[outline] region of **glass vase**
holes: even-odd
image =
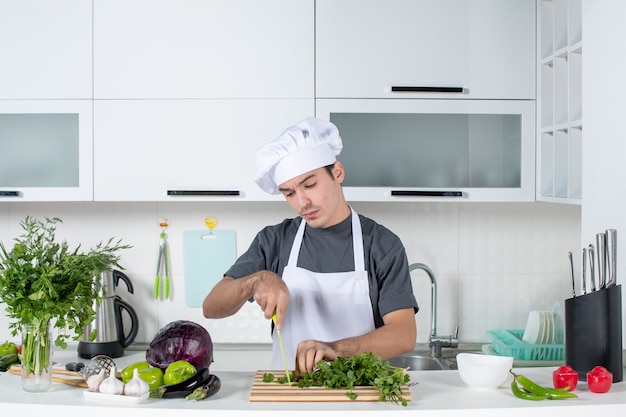
[[[28,324],[24,326],[22,335],[21,380],[23,390],[29,392],[41,392],[48,391],[52,385],[52,346],[51,327],[49,322]]]

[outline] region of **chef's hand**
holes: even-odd
[[[299,343],[297,348],[295,369],[297,374],[301,372],[311,373],[315,368],[317,363],[322,360],[331,361],[337,359],[338,355],[333,343],[329,343],[312,340],[307,340]]]
[[[285,312],[290,298],[290,294],[286,285],[279,275],[270,271],[261,271],[256,274],[252,287],[252,296],[263,311],[266,319],[271,319],[275,310],[277,315],[276,325],[279,330],[282,326]]]

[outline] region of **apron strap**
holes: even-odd
[[[365,271],[362,231],[359,216],[350,206],[351,212],[353,247],[353,251],[355,271]],[[301,245],[305,230],[306,222],[303,218],[302,220],[293,242],[288,261],[288,266],[296,267]]]

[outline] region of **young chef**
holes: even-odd
[[[405,249],[397,236],[372,220],[356,213],[346,202],[341,185],[345,177],[344,167],[336,158],[343,146],[336,125],[319,119],[308,118],[289,128],[273,142],[267,144],[256,153],[256,183],[269,194],[281,194],[299,216],[273,226],[268,226],[258,233],[248,250],[241,256],[203,301],[203,315],[208,318],[222,318],[236,313],[247,300],[257,302],[269,320],[276,311],[276,326],[281,332],[288,363],[295,363],[295,370],[312,373],[316,362],[372,352],[385,359],[414,350],[416,338],[415,314],[418,308],[412,291]],[[275,330],[273,336],[272,370],[284,368]]]

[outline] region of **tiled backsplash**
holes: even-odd
[[[383,224],[400,236],[406,248],[411,263],[422,262],[433,269],[438,283],[438,334],[451,335],[458,324],[460,341],[467,343],[486,342],[485,329],[523,328],[529,310],[550,310],[555,302],[562,302],[570,295],[566,253],[580,246],[580,206],[531,203],[354,203],[355,210]],[[111,237],[121,238],[134,247],[122,253],[121,263],[134,286],[134,294],[128,294],[122,284],[117,294],[134,307],[140,318],[140,327],[136,342],[148,343],[160,327],[172,321],[183,319],[195,321],[205,326],[216,343],[270,343],[269,324],[256,304],[247,305],[233,317],[217,320],[203,319],[201,309],[185,307],[182,237],[184,230],[205,230],[204,219],[208,214],[219,218],[218,228],[233,229],[237,232],[237,252],[244,253],[257,231],[264,226],[294,215],[284,202],[267,203],[0,203],[0,240],[10,249],[14,237],[22,232],[18,222],[26,216],[62,218],[63,223],[57,226],[57,237],[68,241],[71,247],[78,245],[88,248]],[[167,216],[171,223],[168,233],[171,251],[172,301],[158,301],[152,297],[160,231],[157,221],[160,216]],[[418,325],[418,343],[427,341],[430,324],[430,281],[423,271],[414,271],[412,283],[421,309],[416,318]],[[0,313],[0,341],[12,338],[7,330],[8,318]]]

